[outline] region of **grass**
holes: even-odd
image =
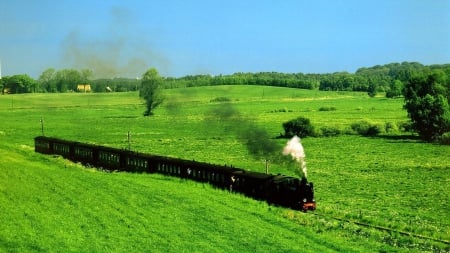
[[[335,246],[331,236],[316,235],[306,227],[301,226],[283,217],[284,209],[269,207],[264,203],[212,188],[208,185],[155,175],[118,173],[104,173],[73,164],[60,158],[46,157],[31,153],[31,147],[21,147],[12,155],[3,150],[9,146],[2,145],[2,156],[9,156],[6,162],[9,168],[2,168],[1,179],[2,185],[0,201],[4,209],[0,218],[1,250],[22,252],[31,251],[69,251],[107,252],[116,251],[201,252],[265,252],[270,251],[279,252],[308,250],[313,251],[329,252],[335,250],[354,250],[353,246]]]
[[[236,122],[222,115],[232,105],[234,117],[265,130],[274,138],[282,132],[281,123],[299,116],[309,117],[315,127],[335,127],[346,131],[352,123],[364,120],[381,124],[388,122],[396,124],[407,120],[401,99],[370,98],[364,93],[343,92],[339,93],[256,86],[219,86],[166,90],[166,104],[157,110],[154,117],[142,117],[144,108],[136,93],[86,94],[32,94],[0,96],[0,154],[3,158],[0,168],[0,203],[4,210],[0,217],[0,251],[172,251],[228,252],[233,251],[256,252],[314,252],[343,251],[347,252],[434,251],[449,251],[447,244],[380,231],[333,219],[337,217],[449,241],[450,237],[449,193],[450,147],[420,142],[414,135],[394,132],[371,138],[354,135],[303,139],[310,180],[315,183],[318,208],[314,215],[269,206],[264,203],[214,189],[207,185],[154,175],[98,172],[57,158],[36,154],[32,151],[33,137],[41,133],[40,119],[44,120],[45,135],[127,148],[127,132],[131,131],[131,147],[135,150],[221,164],[230,164],[252,170],[264,171],[264,160],[250,156],[241,139],[236,137]],[[271,163],[270,172],[295,175],[295,168]],[[277,142],[281,147],[287,141],[279,138]],[[215,98],[227,98],[228,103],[222,103]]]

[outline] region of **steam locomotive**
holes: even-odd
[[[304,179],[281,175],[276,175],[247,171],[243,169],[200,162],[167,157],[143,153],[103,146],[42,136],[34,138],[35,144],[35,151],[44,154],[56,154],[75,162],[79,162],[85,165],[104,169],[138,173],[158,173],[203,182],[207,182],[216,187],[240,193],[258,200],[266,200],[268,203],[304,211],[316,209],[313,184]]]

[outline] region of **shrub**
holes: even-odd
[[[294,136],[295,135],[301,138],[308,136],[313,136],[314,134],[314,128],[311,123],[309,119],[303,117],[299,117],[297,118],[284,123],[282,125],[285,131],[285,132],[284,136],[289,138]]]
[[[335,127],[325,126],[320,128],[321,136],[329,137],[336,136],[340,135],[342,132],[339,128]]]
[[[398,125],[399,130],[403,132],[413,132],[412,122],[410,121],[403,121],[405,122],[400,122]]]
[[[226,97],[217,97],[209,101],[212,102],[230,102],[231,100],[230,98]]]
[[[361,135],[366,136],[375,136],[382,132],[383,128],[383,127],[377,124],[372,124],[367,121],[361,121],[359,122],[353,123],[351,126],[352,130]]]
[[[450,145],[450,132],[448,132],[444,133],[444,134],[440,136],[439,140],[440,144],[445,145]]]
[[[337,110],[336,107],[330,106],[323,106],[319,108],[319,111],[335,111]]]
[[[381,125],[375,124],[374,125],[370,125],[366,132],[365,136],[375,136],[383,132],[383,127]]]
[[[292,110],[290,109],[284,108],[280,108],[282,109],[278,109],[270,111],[271,113],[286,112],[292,112]]]
[[[386,133],[395,132],[398,130],[397,125],[394,123],[390,122],[386,122],[385,125],[385,129]]]
[[[369,126],[369,122],[365,121],[359,121],[361,122],[356,122],[351,124],[351,127],[353,131],[359,134],[363,134],[363,133],[367,132],[367,130]]]

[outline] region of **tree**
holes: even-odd
[[[7,89],[9,93],[15,93],[13,94],[21,93],[25,93],[36,92],[37,82],[32,78],[26,74],[22,74],[18,75],[14,75],[9,77],[4,77],[2,80],[3,84],[2,93],[6,92]]]
[[[82,76],[80,72],[74,69],[62,69],[64,70],[60,70],[55,73],[55,81],[57,89],[60,92],[74,91],[77,89],[77,85],[83,83],[83,81]]]
[[[369,85],[367,91],[368,91],[368,95],[371,97],[375,97],[377,93],[377,85],[373,80],[369,79]]]
[[[51,68],[49,68],[44,71],[44,73],[43,71],[38,80],[38,81],[41,87],[44,91],[51,92],[56,92],[55,73],[56,73],[55,69]]]
[[[146,111],[144,112],[144,116],[148,116],[153,115],[153,110],[160,105],[163,101],[163,97],[161,93],[161,89],[162,87],[163,81],[162,77],[160,77],[158,72],[155,68],[151,68],[144,73],[142,77],[140,93],[138,95],[146,101]]]
[[[301,138],[314,135],[314,129],[308,118],[303,117],[299,117],[297,118],[284,123],[282,125],[285,131],[285,137],[291,138],[292,137],[296,135],[297,136]]]
[[[6,85],[5,78],[0,78],[0,82],[1,90],[2,95],[4,95],[6,87]]]
[[[81,81],[83,84],[87,84],[91,82],[90,81],[94,75],[92,70],[88,69],[82,69],[80,72]]]
[[[393,80],[395,81],[391,82],[389,90],[386,93],[386,97],[389,98],[393,98],[398,97],[402,95],[403,85],[403,83],[399,80]]]
[[[450,115],[448,91],[447,75],[442,70],[435,70],[433,71],[426,71],[419,73],[412,77],[410,81],[405,86],[404,94],[405,98],[405,103],[404,108],[408,111],[408,115],[412,122],[413,129],[418,132],[420,136],[423,140],[430,141],[436,140],[446,132],[450,131]]]

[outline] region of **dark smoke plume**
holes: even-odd
[[[244,117],[240,113],[231,103],[222,103],[209,112],[207,118],[208,124],[215,121],[219,123],[224,131],[235,134],[240,142],[245,145],[250,155],[257,159],[269,160],[273,162],[278,162],[285,160],[281,154],[282,148],[266,130],[258,126],[250,119]]]
[[[279,159],[276,159],[279,155],[281,148],[281,146],[270,136],[268,132],[261,128],[259,128],[255,125],[248,123],[247,128],[242,130],[239,134],[241,139],[246,146],[250,154],[256,158],[260,159],[264,159],[273,161]]]
[[[63,65],[70,65],[75,68],[80,69],[88,69],[92,70],[96,78],[103,78],[124,77],[133,78],[140,77],[145,70],[151,66],[157,66],[164,69],[169,65],[165,57],[155,52],[158,52],[150,48],[152,44],[149,39],[145,37],[146,32],[138,30],[133,24],[132,13],[126,9],[120,8],[113,8],[110,10],[111,20],[111,24],[102,31],[98,31],[99,37],[83,34],[81,30],[76,30],[69,32],[62,44],[63,58]]]

